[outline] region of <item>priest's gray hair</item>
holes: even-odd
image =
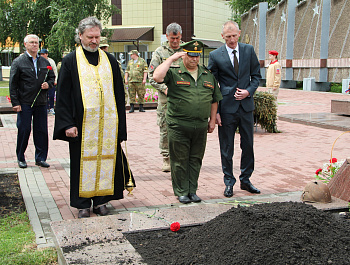
[[[178,23],[174,22],[170,24],[169,24],[166,29],[166,34],[169,35],[171,34],[169,33],[173,33],[175,35],[179,34],[178,33],[182,34],[182,29],[180,25]]]
[[[95,17],[89,17],[82,19],[79,23],[78,28],[76,28],[75,42],[80,43],[80,41],[79,34],[83,34],[87,28],[99,27],[99,28],[102,33],[102,25],[100,21]]]

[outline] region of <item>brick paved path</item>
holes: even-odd
[[[278,121],[278,128],[282,133],[275,134],[263,132],[259,127],[255,135],[255,153],[256,161],[254,174],[251,178],[252,183],[261,190],[263,194],[268,194],[298,191],[303,189],[306,183],[314,179],[314,171],[329,160],[333,141],[340,135],[341,131],[321,128],[283,121]],[[77,217],[77,209],[69,207],[69,161],[68,144],[62,141],[54,141],[50,138],[48,161],[52,167],[47,169],[35,167],[34,154],[34,147],[31,138],[26,154],[28,169],[18,169],[15,151],[17,130],[15,126],[16,114],[0,115],[5,127],[0,128],[1,145],[0,158],[0,173],[7,172],[18,172],[22,180],[27,186],[27,196],[32,196],[33,212],[37,211],[41,223],[43,215],[48,220],[72,219]],[[170,173],[161,172],[162,158],[158,149],[159,129],[156,124],[156,110],[149,110],[144,113],[135,112],[131,114],[127,113],[128,138],[127,145],[127,152],[131,169],[135,177],[137,186],[134,190],[134,196],[125,196],[125,199],[111,202],[111,206],[117,210],[178,203],[172,192]],[[310,92],[288,89],[280,89],[278,114],[309,113],[330,112],[330,99],[349,99],[349,95],[319,92]],[[198,194],[203,200],[222,199],[224,187],[221,170],[217,132],[217,128],[213,133],[208,135],[207,147],[200,176]],[[333,151],[333,156],[342,159],[349,157],[350,151],[349,140],[350,134],[345,134],[337,142]],[[238,177],[240,155],[237,151],[234,161],[234,172]],[[238,184],[234,188],[234,197],[249,195],[246,191],[241,191]],[[49,134],[52,139],[54,116],[49,116]],[[235,151],[239,150],[239,143],[237,139]]]

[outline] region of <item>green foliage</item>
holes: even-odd
[[[103,22],[107,22],[111,16],[119,11],[115,5],[111,5],[109,0],[62,0],[60,1],[52,1],[50,8],[51,12],[49,17],[55,22],[52,26],[48,40],[48,47],[50,51],[50,56],[54,57],[55,60],[60,62],[63,51],[71,51],[75,49],[76,43],[74,39],[75,34],[75,30],[82,19],[89,16],[95,16]],[[106,36],[109,32],[105,29],[102,35]]]
[[[115,13],[120,12],[115,5],[111,5],[109,0],[18,0],[14,1],[0,0],[0,7],[2,12],[0,12],[0,43],[5,44],[8,36],[13,46],[17,41],[21,46],[23,52],[23,39],[28,34],[36,34],[41,38],[43,46],[49,50],[49,56],[57,62],[61,60],[63,51],[75,49],[75,40],[74,42],[75,29],[78,25],[79,21],[84,18],[90,16],[95,16],[103,22],[106,22]],[[104,30],[103,35],[107,36],[112,33],[108,30]]]
[[[277,4],[280,0],[268,0],[264,1],[254,0],[230,0],[228,3],[234,14],[234,21],[235,21],[239,24],[240,24],[241,18],[240,18],[242,14],[248,11],[254,6],[261,2],[268,2],[269,7],[271,7]]]
[[[254,93],[254,97],[255,107],[254,114],[255,122],[268,132],[273,133],[278,133],[276,121],[277,119],[277,109],[276,100],[273,95],[267,92],[259,92],[261,91]]]
[[[331,92],[338,93],[342,93],[342,84],[340,83],[332,83],[331,86]]]
[[[26,212],[19,214],[14,214],[0,219],[0,265],[15,264],[57,264],[57,254],[55,248],[37,249],[35,241],[35,235],[32,229]]]

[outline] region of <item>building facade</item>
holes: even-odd
[[[173,22],[177,22],[182,26],[183,32],[182,37],[183,41],[189,41],[193,39],[198,39],[202,41],[206,44],[203,55],[203,63],[207,63],[209,51],[223,45],[223,41],[221,35],[222,24],[233,16],[227,0],[111,0],[111,4],[115,5],[121,10],[121,14],[116,14],[110,19],[109,23],[103,26],[113,30],[113,34],[109,41],[110,43],[109,52],[115,55],[125,69],[127,61],[130,59],[128,52],[136,49],[140,52],[142,58],[149,62],[153,51],[163,43],[166,39],[165,33],[167,25]],[[19,48],[16,44],[15,47],[10,47],[3,50],[0,55],[3,77],[8,77],[12,61],[19,53]]]
[[[127,52],[134,49],[138,49],[144,59],[150,61],[152,52],[166,40],[165,33],[167,25],[173,22],[177,22],[181,25],[183,30],[182,37],[183,41],[189,41],[193,39],[198,39],[203,41],[208,46],[203,57],[207,57],[209,51],[222,45],[223,41],[221,35],[222,24],[233,16],[226,0],[122,0],[111,0],[111,3],[115,5],[121,10],[121,14],[114,15],[110,20],[109,24],[104,26],[113,30],[113,34],[110,40],[109,52],[114,53],[118,59],[127,61],[129,59]]]

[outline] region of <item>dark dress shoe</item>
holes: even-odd
[[[251,193],[255,193],[259,194],[260,192],[260,190],[254,187],[253,184],[249,183],[241,183],[240,189],[241,188],[242,190],[246,190]]]
[[[186,204],[191,202],[190,198],[187,196],[179,196],[178,199],[180,203],[182,203]]]
[[[110,214],[110,212],[106,206],[107,205],[103,205],[97,208],[93,208],[93,213],[97,214],[101,216],[105,216]]]
[[[192,193],[191,195],[191,192],[188,196],[188,197],[191,201],[192,202],[196,202],[194,203],[201,202],[201,198],[197,196],[197,195]]]
[[[226,186],[224,193],[224,196],[227,197],[232,197],[233,195],[233,186]]]
[[[90,209],[81,209],[80,211],[79,209],[78,218],[86,218],[90,217]]]
[[[26,161],[18,161],[18,166],[21,168],[27,168],[27,164]]]
[[[37,161],[35,164],[39,166],[47,168],[51,166],[45,161]]]

